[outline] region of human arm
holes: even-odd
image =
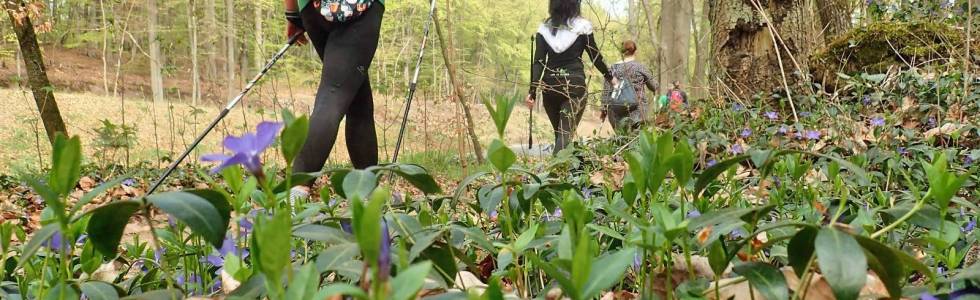
[[[647,88],[655,94],[657,93],[658,88],[658,84],[656,80],[652,75],[648,68],[644,65],[640,64],[639,72],[641,75]]]
[[[535,52],[534,52],[531,70],[531,76],[528,97],[531,102],[536,98],[537,90],[541,80],[544,70],[546,66],[547,50],[548,45],[540,34],[536,34],[535,41]]]
[[[306,37],[302,35],[305,31],[300,15],[301,13],[297,0],[284,0],[285,13],[287,21],[286,28],[286,33],[287,39],[298,34],[300,35],[295,42],[301,46],[307,42]]]

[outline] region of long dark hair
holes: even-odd
[[[581,15],[581,0],[550,0],[549,11],[550,16],[548,22],[552,28],[552,34],[556,34],[559,28],[564,25],[569,25],[571,20]]]

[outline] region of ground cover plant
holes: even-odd
[[[301,299],[343,296],[368,299],[411,299],[422,296],[443,299],[563,298],[576,299],[635,297],[737,299],[751,295],[768,299],[815,298],[976,298],[978,280],[975,187],[976,129],[969,124],[928,137],[917,127],[942,128],[928,107],[893,102],[882,76],[913,84],[924,82],[913,73],[847,78],[857,88],[830,109],[844,109],[828,115],[808,114],[797,128],[784,125],[785,113],[762,99],[753,104],[731,103],[667,130],[647,131],[614,139],[587,141],[548,160],[524,162],[498,138],[488,146],[489,169],[469,175],[452,190],[444,190],[422,166],[409,164],[385,165],[364,170],[332,169],[322,173],[282,176],[304,141],[307,119],[286,114],[282,123],[264,122],[254,132],[225,138],[226,153],[204,156],[214,167],[196,171],[206,187],[86,204],[119,185],[133,185],[130,174],[107,181],[81,195],[73,194],[80,181],[81,150],[79,138],[58,137],[46,176],[26,180],[44,202],[40,229],[30,233],[10,222],[0,225],[4,271],[1,293],[6,298],[168,299],[190,297]],[[499,97],[486,105],[502,137],[516,98]],[[288,201],[288,187],[320,178],[327,179],[315,198]],[[131,218],[154,220],[148,235],[121,239]],[[276,147],[285,165],[262,163],[262,153]],[[851,117],[856,124],[824,128],[833,114],[835,123]]]

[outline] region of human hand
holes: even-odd
[[[533,108],[535,104],[535,100],[532,96],[532,95],[529,94],[526,96],[525,103],[529,109],[533,109]]]
[[[291,22],[287,21],[286,28],[286,33],[287,39],[293,35],[300,34],[296,41],[296,45],[304,45],[308,42],[307,37],[302,34],[306,31],[304,29]]]

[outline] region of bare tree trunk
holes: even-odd
[[[205,45],[210,45],[207,50],[207,71],[208,77],[212,81],[216,80],[219,73],[217,65],[217,54],[220,49],[217,45],[219,45],[217,37],[220,35],[217,33],[218,25],[216,15],[216,0],[205,0],[205,28],[209,29],[210,34],[206,35],[204,42]]]
[[[815,1],[820,19],[824,36],[828,39],[832,38],[850,29],[852,24],[851,20],[851,16],[855,8],[855,4],[853,0],[820,0]]]
[[[659,45],[658,29],[655,25],[654,21],[654,15],[648,0],[640,0],[643,5],[644,10],[647,23],[650,35],[651,44],[658,44],[652,55],[656,64],[655,68],[658,80],[663,77],[660,57],[663,55],[663,50]]]
[[[235,24],[235,0],[225,0],[226,18],[226,63],[225,67],[226,72],[227,98],[233,97],[236,93],[236,89],[237,85],[236,80],[236,74],[235,74],[237,65],[236,52],[236,38],[237,36]]]
[[[820,23],[809,5],[810,1],[804,0],[715,0],[710,7],[710,16],[712,28],[713,54],[714,64],[717,68],[712,74],[731,89],[731,94],[741,98],[749,98],[759,92],[766,93],[774,92],[787,93],[784,87],[799,84],[805,88],[810,86],[804,82],[808,73],[805,59],[819,46],[824,42],[818,28]],[[762,15],[753,3],[755,1],[765,10],[766,16]],[[774,23],[769,24],[766,19]]]
[[[150,62],[151,84],[151,88],[153,96],[154,103],[163,103],[164,97],[162,74],[161,67],[162,59],[160,51],[160,44],[157,38],[158,8],[156,0],[148,0],[146,4],[148,11],[148,32],[149,46]]]
[[[475,156],[476,156],[478,163],[483,163],[484,159],[482,148],[475,130],[475,124],[468,104],[465,100],[464,91],[462,84],[459,80],[454,62],[452,45],[451,43],[452,37],[444,34],[443,29],[440,23],[437,10],[433,19],[440,42],[440,46],[445,65],[447,69],[451,83],[453,87],[453,94],[456,101],[461,105]],[[447,24],[452,24],[451,17],[447,12],[446,20]],[[448,25],[450,29],[452,25]],[[451,30],[447,33],[451,34]]]
[[[108,56],[109,35],[110,29],[107,20],[107,12],[105,6],[104,0],[99,0],[99,2],[101,13],[101,26],[103,34],[102,47],[103,79],[104,93],[108,95],[109,93]]]
[[[21,0],[6,0],[4,5],[18,40],[19,46],[27,71],[28,79],[49,141],[53,143],[55,135],[59,133],[67,135],[68,133],[53,93],[53,89],[47,76],[41,50],[37,38],[26,4]]]
[[[637,41],[640,36],[640,28],[638,20],[639,18],[639,10],[636,3],[640,0],[628,0],[628,10],[627,8],[628,16],[628,31],[633,41]]]
[[[688,60],[690,53],[690,45],[693,5],[690,0],[663,0],[662,5],[661,18],[660,22],[661,26],[660,45],[665,50],[661,56],[661,69],[663,73],[660,79],[660,85],[667,88],[671,82],[677,81],[686,87],[688,82]]]
[[[710,27],[710,23],[707,17],[709,9],[709,0],[701,0],[702,8],[699,14],[692,14],[692,28],[694,28],[695,46],[695,57],[694,74],[692,77],[690,92],[695,99],[702,99],[707,97],[709,93],[708,74],[710,51],[710,36],[709,31]]]
[[[192,70],[192,91],[191,100],[192,106],[197,106],[200,99],[200,69],[198,59],[198,43],[197,20],[196,9],[194,0],[189,0],[187,6],[188,22],[190,37],[190,51]]]
[[[256,71],[260,70],[264,65],[263,51],[264,45],[263,10],[261,2],[257,1],[255,3],[254,15],[255,37],[255,47],[256,49],[253,54],[254,60],[254,67]]]

